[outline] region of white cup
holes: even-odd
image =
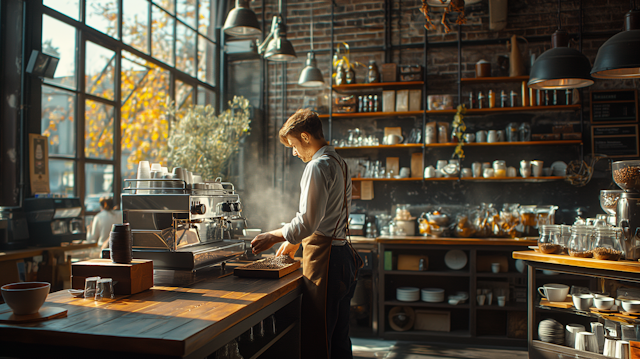
[[[593,304],[593,295],[589,294],[574,294],[572,297],[573,302],[576,309],[583,311],[589,311],[589,309]]]
[[[137,180],[144,179],[151,179],[150,166],[149,161],[140,161],[138,166],[137,175]],[[149,181],[137,181],[136,188],[149,188],[150,184]],[[137,190],[136,193],[141,194],[148,194],[150,190]]]
[[[575,345],[575,336],[578,332],[585,331],[585,327],[583,325],[577,324],[567,324],[565,327],[565,345],[569,347],[574,347]]]
[[[499,273],[500,271],[500,263],[492,263],[491,265],[491,269],[493,273]]]
[[[401,178],[409,178],[411,173],[411,171],[409,167],[402,167],[400,170],[399,174]]]
[[[630,352],[629,343],[630,342],[621,340],[616,342],[616,346],[615,355],[616,358],[625,359],[629,359],[630,357]]]
[[[436,164],[436,169],[441,170],[448,164],[448,161],[446,160],[438,160]]]
[[[384,137],[383,143],[387,145],[394,145],[399,144],[405,139],[401,136],[396,134],[388,134],[388,135]]]
[[[462,168],[461,171],[461,177],[466,178],[471,177],[473,176],[473,172],[471,168]]]
[[[597,343],[596,337],[595,337],[594,333],[583,331],[581,331],[575,334],[575,349],[583,351],[598,353],[599,349]]]
[[[591,331],[595,334],[598,345],[599,351],[597,352],[602,353],[604,349],[604,344],[605,340],[604,335],[604,327],[602,323],[596,322],[592,322],[590,323],[591,327]]]
[[[606,356],[611,357],[615,357],[616,349],[616,344],[617,340],[608,338],[605,338],[604,344],[603,355]]]
[[[471,143],[475,142],[475,137],[477,136],[473,133],[465,133],[463,136],[465,142],[467,143]]]
[[[436,169],[432,166],[430,165],[425,168],[424,175],[425,178],[432,178],[436,177]]]
[[[511,166],[507,167],[507,177],[511,177],[512,178],[517,176],[516,168]]]
[[[531,172],[534,178],[535,177],[541,177],[543,174],[543,161],[533,160],[535,161],[531,161]]]
[[[476,178],[482,177],[483,171],[482,167],[482,163],[478,162],[473,162],[472,165],[471,170],[472,168],[473,177]]]
[[[504,307],[506,303],[506,296],[497,296],[497,302],[500,307]]]
[[[479,294],[481,295],[477,295],[477,304],[481,306],[485,304],[485,302],[486,296],[483,294]]]
[[[476,142],[480,143],[487,142],[487,132],[483,130],[479,130],[481,131],[477,131],[475,137]]]
[[[493,296],[492,292],[489,292],[485,294],[486,298],[486,303],[487,305],[491,305],[492,303]]]
[[[594,303],[597,309],[604,310],[609,310],[614,304],[614,299],[610,297],[602,296],[596,296],[594,299]]]
[[[489,143],[493,143],[498,142],[498,134],[496,130],[489,130],[487,134],[487,142]]]
[[[565,301],[569,291],[569,286],[562,284],[549,283],[542,286],[538,288],[538,292],[550,302],[561,302]]]
[[[531,176],[531,169],[529,168],[522,168],[521,166],[520,171],[520,173],[523,178],[527,178]]]
[[[494,169],[492,168],[484,168],[483,173],[483,177],[486,178],[493,178],[494,176]]]

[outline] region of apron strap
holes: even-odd
[[[348,168],[346,162],[344,162],[344,169],[341,162],[334,156],[330,154],[325,154],[338,162],[342,171],[344,180],[343,204],[341,209],[340,214],[346,209],[345,216],[345,222],[346,226],[345,233],[348,239],[349,235],[349,230],[348,226],[349,222],[349,215],[347,195],[347,180]],[[339,218],[333,231],[332,238],[335,238],[337,231],[338,225],[339,227],[340,218]]]

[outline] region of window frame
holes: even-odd
[[[86,195],[86,176],[85,169],[87,164],[112,165],[114,170],[113,192],[114,198],[120,198],[122,191],[122,169],[121,120],[122,52],[126,51],[155,65],[169,73],[169,96],[175,101],[175,85],[178,80],[193,87],[193,104],[197,103],[199,87],[214,93],[216,99],[220,99],[221,64],[217,60],[221,57],[220,32],[215,25],[209,24],[207,28],[213,27],[214,38],[198,31],[199,23],[199,0],[195,0],[196,24],[194,29],[177,16],[177,4],[174,0],[174,15],[153,0],[147,0],[149,22],[147,31],[148,54],[123,42],[122,37],[123,15],[122,10],[123,0],[116,0],[118,4],[118,38],[114,38],[90,26],[85,23],[86,0],[79,0],[80,22],[45,5],[40,0],[35,7],[39,10],[33,18],[41,23],[34,28],[33,43],[40,51],[42,44],[42,17],[46,15],[75,28],[77,48],[75,58],[76,89],[72,90],[55,84],[41,82],[38,96],[34,96],[30,102],[36,115],[32,116],[32,121],[39,120],[40,133],[42,129],[41,107],[42,95],[42,85],[74,93],[76,97],[75,111],[76,151],[75,156],[50,154],[49,159],[74,161],[74,195],[84,203]],[[85,103],[89,100],[114,106],[114,154],[112,160],[104,159],[87,158],[85,154]],[[115,52],[114,101],[86,93],[85,81],[86,44],[87,40]],[[173,18],[173,66],[153,57],[152,52],[153,41],[151,20],[153,6],[157,6],[163,12]],[[176,68],[177,31],[178,21],[196,32],[195,64],[195,72],[193,76]],[[214,53],[216,66],[213,70],[215,74],[214,84],[198,80],[198,42],[201,35],[215,45]],[[219,2],[225,0],[210,0],[210,8],[213,13],[220,9]],[[210,21],[215,21],[216,16],[212,13],[209,17]],[[91,215],[98,212],[88,211],[83,215]],[[219,112],[218,105],[214,104],[215,109]]]

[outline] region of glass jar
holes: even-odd
[[[370,83],[376,83],[380,82],[380,74],[377,66],[375,60],[370,60],[369,63],[367,77],[367,82]]]
[[[560,243],[560,225],[543,225],[541,229],[540,235],[538,239],[538,248],[541,253],[548,254],[560,254],[562,251],[562,246]]]
[[[555,224],[555,212],[558,208],[558,206],[550,205],[542,205],[536,207],[536,218],[538,226],[550,224]]]
[[[585,258],[589,258],[593,256],[592,247],[592,239],[593,227],[584,225],[574,225],[571,229],[572,234],[570,239],[568,251],[570,256],[577,257]]]
[[[489,108],[494,108],[496,103],[496,97],[495,93],[491,90],[489,90],[488,95],[488,102]]]
[[[518,142],[519,140],[519,135],[518,124],[514,122],[510,123],[509,123],[506,129],[506,140],[509,142]]]
[[[595,228],[595,240],[593,252],[593,256],[595,259],[608,260],[619,260],[623,253],[615,228],[607,226],[601,226]]]
[[[571,236],[571,226],[567,225],[560,225],[560,232],[561,230],[560,239],[560,243],[563,247],[563,253],[567,254],[568,252],[568,247],[570,242]]]
[[[498,178],[502,178],[506,177],[506,162],[503,160],[497,160],[493,162],[494,176],[494,177]]]

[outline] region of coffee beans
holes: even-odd
[[[562,246],[557,244],[549,243],[539,243],[538,246],[541,253],[548,254],[557,254],[561,252],[562,250]]]
[[[280,269],[288,266],[294,263],[295,261],[287,255],[283,255],[276,257],[272,257],[261,260],[245,266],[246,269]]]
[[[578,252],[579,251],[574,251],[570,249],[569,251],[569,255],[574,257],[585,258],[590,258],[593,256],[593,252],[590,250]]]
[[[625,189],[630,189],[635,187],[640,186],[640,167],[624,167],[613,171],[613,178],[615,182]]]
[[[622,254],[622,251],[611,248],[604,247],[600,247],[593,250],[593,254],[594,258],[604,260],[619,260]]]

